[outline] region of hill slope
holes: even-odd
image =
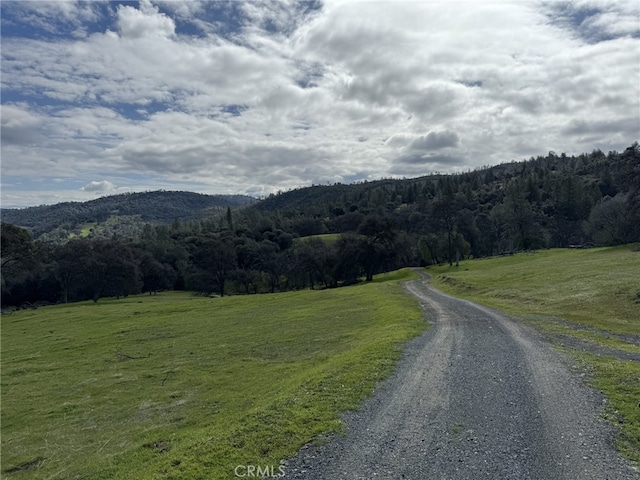
[[[20,312],[3,319],[2,460],[3,478],[46,478],[63,471],[64,478],[104,479],[119,478],[163,478],[198,479],[233,478],[236,465],[274,465],[277,474],[280,458],[290,456],[320,433],[340,430],[339,412],[356,407],[379,379],[389,374],[400,352],[397,346],[426,328],[417,301],[404,294],[397,282],[413,277],[407,270],[377,278],[374,282],[343,289],[307,290],[274,295],[233,296],[214,300],[177,291],[102,302],[62,305]]]
[[[218,210],[249,204],[255,200],[251,197],[240,195],[209,195],[178,191],[153,191],[155,192],[133,193],[102,197],[88,202],[70,202],[19,209],[2,209],[2,221],[28,228],[36,238],[61,226],[66,226],[71,229],[78,225],[94,222],[103,222],[111,216],[138,216],[142,222],[169,223],[177,219],[182,221],[203,218]]]

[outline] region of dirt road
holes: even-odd
[[[423,303],[430,327],[423,335],[409,343],[395,373],[379,386],[362,410],[345,416],[346,436],[333,438],[323,446],[305,448],[286,465],[286,479],[405,479],[420,480],[443,479],[612,479],[636,479],[640,477],[614,451],[612,426],[599,418],[603,403],[603,396],[589,388],[571,371],[571,361],[554,350],[529,329],[498,313],[472,303],[447,296],[434,289],[424,280],[410,282],[406,288]]]

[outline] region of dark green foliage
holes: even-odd
[[[594,244],[610,245],[640,241],[640,148],[636,142],[622,153],[594,151],[590,154],[569,157],[555,153],[460,174],[309,187],[278,194],[251,205],[235,207],[248,199],[232,197],[217,198],[181,192],[157,192],[110,197],[83,204],[64,204],[14,212],[24,225],[34,221],[38,215],[53,211],[66,220],[41,228],[55,227],[57,233],[48,235],[51,244],[34,240],[26,230],[5,223],[2,229],[2,303],[15,305],[38,300],[67,301],[164,289],[188,289],[208,294],[272,292],[304,288],[330,288],[373,278],[374,274],[410,265],[453,264],[469,256],[480,257],[534,249]],[[86,239],[69,240],[68,231],[80,222],[103,221],[115,212],[138,229],[134,231],[121,222],[114,225],[115,234],[101,240],[94,230]]]
[[[8,223],[1,223],[1,233],[0,248],[1,246],[0,261],[3,287],[7,284],[15,283],[21,278],[28,277],[40,265],[41,248],[33,242],[30,234],[24,229]]]
[[[308,277],[309,283],[312,289],[316,283],[328,288],[336,285],[336,275],[335,268],[337,260],[337,253],[336,249],[331,247],[324,241],[319,238],[315,237],[302,241],[296,249],[299,269],[303,271]]]
[[[1,251],[0,255],[2,300],[3,304],[21,305],[27,302],[31,303],[42,300],[51,301],[47,292],[42,288],[44,280],[44,271],[46,267],[47,255],[47,250],[46,246],[34,241],[25,229],[6,223],[1,223],[1,237],[0,241]]]
[[[629,207],[629,202],[628,195],[624,194],[619,194],[612,198],[607,197],[595,206],[591,212],[586,228],[596,243],[600,245],[616,245],[626,243],[630,243],[638,239],[638,223],[640,219]]]
[[[374,274],[387,270],[392,270],[397,253],[396,247],[397,231],[397,227],[393,217],[374,215],[369,215],[362,223],[359,228],[359,233],[365,237],[360,240],[359,252],[356,257],[364,272],[367,281],[371,281]]]
[[[194,265],[198,270],[199,280],[203,286],[197,290],[208,291],[215,289],[222,296],[224,296],[226,284],[229,278],[230,272],[234,270],[237,264],[235,248],[229,239],[212,238],[201,244],[193,254],[193,261]]]
[[[358,281],[359,277],[363,274],[362,266],[359,260],[360,254],[362,250],[363,239],[355,234],[345,234],[340,237],[336,243],[336,249],[341,253],[337,258],[334,270],[334,276],[345,284],[352,284]]]
[[[32,207],[24,209],[2,209],[3,221],[29,228],[36,239],[42,234],[63,226],[68,231],[72,231],[77,225],[94,222],[99,223],[105,222],[111,215],[126,216],[138,216],[142,222],[170,223],[176,219],[185,220],[204,218],[212,213],[226,208],[250,204],[256,199],[239,195],[206,195],[189,192],[178,192],[156,191],[155,192],[131,193],[104,197],[83,203],[69,202],[45,206]]]
[[[173,289],[178,276],[176,270],[170,264],[162,263],[148,252],[143,252],[140,257],[140,272],[143,283],[143,291],[154,293],[160,290],[169,289]]]
[[[127,295],[141,292],[141,285],[137,259],[132,249],[126,245],[114,240],[77,240],[66,245],[71,250],[74,257],[78,274],[76,277],[77,287],[83,298],[91,298],[95,301],[104,296],[127,296]]]

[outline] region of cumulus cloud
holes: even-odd
[[[219,193],[268,192],[316,183],[466,169],[556,151],[579,153],[597,148],[622,150],[637,138],[640,106],[640,40],[636,29],[638,14],[636,1],[577,0],[572,2],[463,2],[453,8],[450,2],[212,2],[142,0],[138,5],[88,2],[9,2],[3,6],[2,91],[2,177],[39,178],[76,175],[85,179],[76,188],[115,172],[147,184],[177,183],[184,189]],[[26,24],[37,17],[49,36],[24,35],[24,28],[9,36],[5,26]],[[84,27],[84,35],[73,35],[72,30]]]
[[[0,108],[1,118],[1,138],[3,146],[10,145],[28,145],[36,143],[42,139],[38,130],[41,125],[42,121],[38,116],[31,113],[28,109],[16,104],[5,104]]]
[[[103,194],[111,192],[116,189],[115,188],[114,184],[106,180],[100,181],[92,181],[80,189],[85,192],[90,192],[99,194]]]
[[[444,130],[440,132],[433,131],[423,135],[419,135],[407,133],[397,133],[385,140],[385,145],[392,147],[405,147],[411,150],[439,150],[445,148],[454,148],[458,146],[461,141],[457,133],[449,130]]]
[[[435,132],[431,131],[426,135],[422,135],[414,139],[410,144],[410,148],[414,150],[437,150],[449,147],[456,147],[459,143],[459,138],[456,132],[450,131]]]
[[[119,5],[117,10],[118,16],[117,24],[121,37],[126,38],[138,38],[147,36],[156,37],[169,37],[175,34],[175,24],[173,20],[167,16],[159,12],[159,9],[151,4],[150,0],[141,0],[139,9],[129,6],[125,6]]]

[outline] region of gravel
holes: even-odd
[[[614,446],[614,427],[601,418],[604,398],[571,373],[571,360],[556,351],[531,329],[497,312],[438,292],[424,279],[407,284],[407,290],[422,302],[430,327],[425,333],[407,344],[395,373],[379,385],[362,410],[345,414],[346,435],[333,437],[323,446],[308,445],[284,465],[286,479],[416,479],[572,479],[638,479],[638,473],[616,453]]]

